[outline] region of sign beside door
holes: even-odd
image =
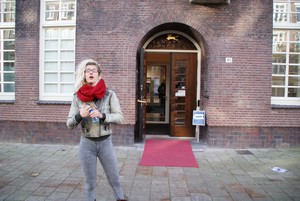
[[[200,126],[205,126],[205,111],[194,110],[193,113],[193,119],[192,121],[193,125]]]

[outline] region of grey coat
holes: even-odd
[[[98,100],[94,103],[95,102],[89,102],[85,104],[91,104],[95,105],[98,110],[102,113],[105,113],[106,117],[104,121],[100,119],[100,123],[98,124],[93,123],[91,118],[87,117],[83,118],[81,122],[77,122],[74,116],[79,113],[79,108],[83,106],[84,102],[79,99],[75,93],[73,99],[70,109],[67,121],[67,127],[71,129],[76,128],[79,123],[81,123],[81,135],[88,137],[98,137],[108,135],[112,133],[110,123],[123,123],[123,114],[121,110],[120,104],[115,92],[112,90],[107,90],[105,95],[102,99]]]

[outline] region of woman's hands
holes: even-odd
[[[89,116],[89,111],[90,105],[88,105],[84,103],[82,107],[80,108],[79,113],[80,111],[80,116],[84,118],[85,117]]]
[[[80,109],[80,113],[81,117],[88,117],[88,116],[92,118],[97,117],[101,119],[103,118],[102,112],[101,114],[98,109],[91,105],[85,104],[84,102],[84,104]],[[94,110],[91,112],[89,112],[90,109]]]

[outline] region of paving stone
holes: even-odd
[[[208,194],[202,193],[194,193],[196,194],[191,194],[191,201],[212,201],[212,197]]]
[[[209,193],[208,189],[204,183],[196,182],[194,183],[188,183],[188,187],[189,191],[191,194],[196,193],[194,194],[199,193],[209,194]]]
[[[208,189],[211,196],[214,197],[225,197],[229,196],[228,192],[227,191],[225,188],[210,188]]]
[[[230,192],[230,196],[232,197],[233,201],[252,201],[252,198],[245,192],[246,193],[240,192]]]
[[[10,201],[11,200],[16,201],[20,201],[25,200],[32,192],[30,191],[18,190],[16,191],[4,200]]]
[[[260,186],[253,186],[251,187],[245,187],[245,191],[248,193],[251,198],[267,198],[268,196],[268,194],[262,189],[258,187]]]
[[[243,170],[239,168],[237,170],[236,168],[231,170],[230,169],[231,174],[236,175],[246,175],[247,173]]]
[[[258,186],[262,187],[260,188],[266,191],[267,192],[276,192],[280,193],[283,192],[283,189],[278,187],[278,186],[272,183],[267,183],[269,184],[261,184]]]
[[[116,147],[116,154],[118,158],[118,164],[120,171],[120,180],[124,191],[131,201],[171,201],[175,200],[206,201],[281,201],[300,200],[300,149],[251,149],[252,155],[238,155],[234,149],[205,148],[201,151],[194,152],[195,157],[200,168],[164,167],[138,166],[141,157],[143,146],[135,147]],[[15,200],[37,201],[41,200],[80,201],[84,200],[83,189],[83,177],[78,156],[78,146],[54,145],[36,145],[12,143],[0,143],[0,200]],[[96,191],[97,201],[101,200],[106,201],[114,200],[111,188],[108,183],[102,167],[97,165],[97,187]],[[289,169],[287,173],[278,173],[271,170],[275,166]],[[40,173],[32,178],[31,173]]]
[[[234,177],[236,178],[235,179],[239,181],[240,182],[253,182],[253,180],[250,176],[246,175],[238,175]]]
[[[169,173],[168,170],[168,168],[166,167],[153,167],[152,172],[152,176],[157,177],[167,177]]]
[[[141,200],[146,201],[150,201],[150,200],[150,199],[148,195],[134,195],[130,196],[130,201],[143,201]],[[151,201],[155,201],[153,200],[151,200]]]
[[[32,182],[31,181],[29,182],[24,185],[23,185],[21,189],[27,191],[34,191],[42,185],[40,183]]]
[[[148,182],[137,180],[139,181],[135,181],[133,185],[132,190],[130,194],[130,195],[135,196],[149,196],[150,192],[150,190],[149,185],[150,187],[150,182]]]
[[[267,178],[271,181],[283,181],[284,179],[284,178],[280,176],[282,175],[275,175],[271,174],[273,175],[266,175]]]
[[[230,196],[226,196],[225,198],[225,196],[219,197],[212,196],[212,201],[232,201],[232,198]]]
[[[50,187],[55,188],[59,186],[63,181],[64,180],[58,179],[51,179],[53,178],[46,180],[42,185],[42,187]]]
[[[57,192],[61,192],[70,193],[74,191],[79,184],[78,182],[64,182],[62,183],[58,186],[56,190]]]
[[[184,182],[186,181],[178,181],[174,182],[170,182],[170,192],[172,197],[190,196],[189,195],[189,191],[186,183]]]
[[[191,198],[189,197],[172,197],[171,201],[191,201]]]
[[[271,198],[275,201],[291,201],[294,199],[292,198],[288,195],[285,193],[268,193]]]
[[[170,192],[168,191],[166,191],[166,192],[162,190],[161,192],[151,192],[150,195],[150,200],[156,201],[161,200],[171,200]]]
[[[7,185],[3,187],[0,189],[0,198],[1,198],[0,200],[3,200],[11,195],[19,189],[19,187],[15,186],[11,186]]]
[[[273,201],[273,199],[269,197],[263,198],[259,198],[261,197],[255,198],[256,197],[252,198],[253,200],[254,201]]]
[[[151,194],[158,193],[167,192],[169,195],[169,184],[168,180],[164,181],[152,181],[150,189],[151,190]]]
[[[67,193],[54,191],[46,200],[47,201],[66,201],[68,198],[70,194],[71,193]]]
[[[257,171],[253,172],[255,171],[251,171],[246,173],[252,178],[265,178],[265,174],[264,176],[261,172]]]
[[[47,197],[39,196],[30,196],[24,201],[44,201],[48,198]]]
[[[207,189],[208,188],[224,188],[225,186],[223,183],[218,180],[213,180],[209,182],[206,182]]]
[[[235,184],[230,184],[225,186],[225,188],[226,188],[228,192],[238,192],[242,193],[245,192],[245,188],[239,183],[233,183]]]
[[[34,191],[32,195],[46,196],[46,197],[50,196],[53,191],[54,191],[56,187],[42,187],[38,188],[35,192]]]

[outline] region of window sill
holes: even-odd
[[[15,100],[0,100],[0,104],[15,104]]]
[[[272,104],[271,107],[273,109],[300,109],[300,105],[278,105]]]
[[[40,105],[70,105],[71,103],[71,101],[38,101],[37,104]]]
[[[300,98],[298,97],[271,97],[271,105],[272,109],[274,105],[275,108],[299,108],[300,104]]]

